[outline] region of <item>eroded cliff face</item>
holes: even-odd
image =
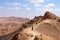
[[[20,32],[18,36],[18,40],[60,40],[60,18],[55,15],[54,14],[50,12],[46,12],[44,16],[40,16],[36,17],[32,20],[33,23],[32,24],[30,23],[31,21],[28,23],[30,24],[26,23],[25,28],[26,29],[24,29]],[[32,31],[32,25],[34,29]],[[31,25],[27,27],[26,25]]]

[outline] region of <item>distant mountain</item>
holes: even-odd
[[[25,23],[31,20],[27,18],[14,17],[1,17],[0,20],[0,36],[3,35],[11,33],[17,30]]]

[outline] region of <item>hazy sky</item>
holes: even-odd
[[[59,16],[60,16],[60,0],[0,0],[0,17],[7,17],[11,16],[22,17],[33,18],[34,16],[43,15],[46,11],[50,11],[54,13]]]

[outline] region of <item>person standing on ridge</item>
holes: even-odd
[[[33,24],[32,26],[32,32],[33,30]]]
[[[32,32],[34,28],[34,27],[32,24]],[[36,24],[37,26],[37,23]]]

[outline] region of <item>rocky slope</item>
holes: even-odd
[[[52,13],[47,11],[44,16],[40,16],[36,17],[29,22],[23,25],[25,26],[22,27],[26,28],[24,29],[20,32],[18,36],[18,40],[60,40],[60,17],[57,16]],[[34,28],[34,30],[32,30],[32,25]],[[31,23],[31,21],[32,21],[32,22]],[[30,26],[27,26],[28,25]]]

